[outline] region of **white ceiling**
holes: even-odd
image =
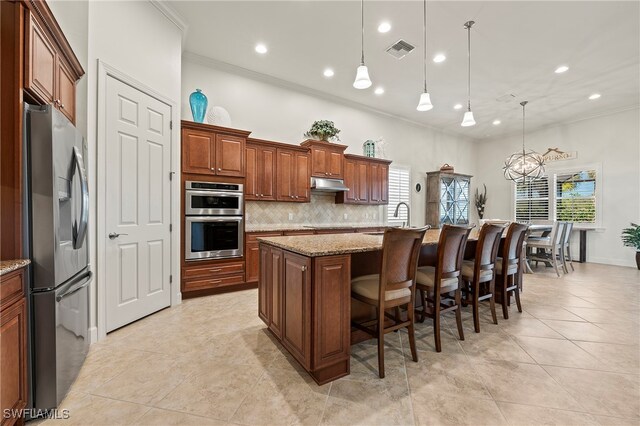
[[[531,129],[559,122],[569,121],[640,105],[640,3],[635,1],[620,2],[606,1],[470,1],[428,1],[428,82],[434,109],[423,113],[415,110],[422,87],[422,1],[365,1],[365,56],[374,86],[366,90],[355,90],[352,85],[360,58],[360,1],[169,1],[169,5],[186,20],[188,28],[184,49],[190,52],[293,83],[413,121],[478,139],[491,138],[519,131],[522,126],[520,101],[527,100],[527,127]],[[467,19],[477,21],[472,30],[472,107],[478,125],[468,128],[459,126],[464,110],[455,111],[452,106],[458,102],[466,106],[467,78],[466,31],[462,26]],[[401,61],[391,57],[384,50],[401,38],[417,47]],[[392,30],[385,34],[378,33],[377,26],[383,20],[391,22]],[[257,42],[264,42],[270,50],[266,55],[259,55],[253,50]],[[445,62],[437,64],[430,60],[438,52],[448,56]],[[329,80],[322,75],[326,66],[335,69],[335,76]],[[554,74],[555,68],[564,63],[571,69],[563,74]],[[377,97],[373,92],[378,85],[384,87],[386,93]],[[515,98],[506,102],[497,99],[507,94],[516,94]],[[590,102],[587,97],[596,92],[603,96]],[[503,122],[498,127],[491,124],[496,118]]]

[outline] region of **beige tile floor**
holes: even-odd
[[[526,276],[522,315],[512,305],[511,318],[492,325],[487,307],[482,310],[481,334],[474,334],[469,312],[464,313],[466,340],[458,341],[452,316],[444,320],[443,353],[434,352],[432,326],[418,324],[419,363],[411,362],[405,332],[387,334],[386,379],[378,379],[375,341],[352,347],[351,375],[324,386],[317,386],[270,336],[257,316],[257,294],[255,290],[188,300],[175,308],[167,309],[110,334],[105,340],[92,346],[86,364],[61,407],[71,410],[66,424],[89,425],[219,425],[226,424],[259,425],[419,424],[608,425],[640,425],[640,272],[634,269],[588,264],[576,266],[576,271],[558,279],[544,267]]]

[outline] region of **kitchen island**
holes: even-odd
[[[351,299],[351,277],[376,273],[380,270],[383,236],[363,234],[335,234],[260,238],[259,287],[258,313],[271,332],[314,379],[320,385],[350,374],[350,345],[362,340],[362,334],[351,331],[351,319],[359,320],[371,317],[373,308]],[[439,230],[428,230],[425,236],[419,260],[419,266],[435,264]],[[474,230],[470,236],[466,255],[473,256],[478,233]]]

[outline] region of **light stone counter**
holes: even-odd
[[[14,260],[8,260],[0,261],[0,276],[21,268],[26,266],[30,264],[30,259],[16,259]]]
[[[347,223],[337,223],[333,224],[329,223],[329,224],[314,225],[292,224],[253,224],[245,226],[245,231],[249,233],[254,232],[300,231],[304,230],[308,231],[319,230],[327,230],[334,229],[338,230],[345,229],[352,229],[383,228],[389,227],[388,225],[382,224],[377,224],[373,223],[371,224],[353,223],[355,224]]]
[[[258,238],[258,241],[270,244],[276,247],[306,256],[311,257],[327,256],[381,250],[382,248],[383,235],[372,235],[353,233],[355,234],[340,234],[318,235],[295,236],[269,237]],[[439,239],[440,233],[439,229],[428,230],[423,241],[423,245],[428,245],[437,244]],[[471,233],[469,238],[470,242],[478,239],[478,232],[474,229]]]

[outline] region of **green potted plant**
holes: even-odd
[[[327,141],[338,141],[340,140],[338,136],[340,130],[336,128],[333,122],[328,120],[320,120],[314,122],[310,129],[305,133],[305,137],[313,138],[318,140]]]
[[[640,225],[631,223],[631,227],[623,229],[622,234],[622,239],[624,246],[636,248],[636,261],[637,267],[640,271]]]

